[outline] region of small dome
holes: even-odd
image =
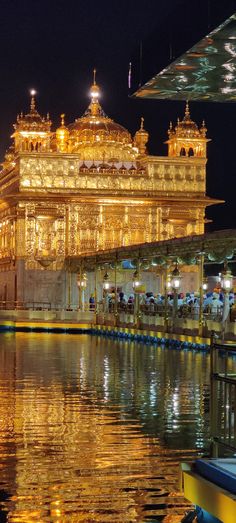
[[[5,154],[5,160],[10,162],[13,161],[13,160],[15,156],[15,151],[13,143],[12,145],[10,145]]]
[[[52,145],[54,148],[53,139],[50,130],[51,126],[51,122],[48,114],[46,118],[42,117],[37,111],[35,103],[35,91],[31,91],[31,95],[30,112],[25,115],[18,115],[16,123],[14,125],[14,132],[11,138],[14,138],[15,146],[15,151],[20,152],[34,152],[50,151],[50,141],[52,137]]]
[[[189,106],[188,101],[186,104],[185,115],[182,121],[178,121],[177,125],[175,128],[176,135],[179,137],[192,138],[201,136],[197,125],[193,120],[191,120],[189,109]]]
[[[69,135],[69,132],[66,126],[65,125],[64,120],[65,114],[61,114],[61,125],[56,131],[56,137],[57,147],[60,152],[67,152],[67,148]]]
[[[9,170],[8,169],[13,167],[14,166],[15,158],[15,149],[13,143],[7,150],[5,154],[3,163],[1,164],[3,167],[3,169]]]
[[[18,115],[16,124],[14,126],[15,130],[24,131],[28,132],[35,131],[46,132],[50,131],[51,123],[50,119],[48,114],[46,118],[41,116],[38,112],[36,108],[35,97],[35,91],[32,89],[31,94],[30,112],[24,116],[22,112],[20,115]]]
[[[149,137],[149,133],[144,129],[144,119],[145,118],[141,117],[141,124],[140,128],[135,134],[134,141],[135,145],[138,149],[140,155],[142,155],[146,154],[147,150],[146,145],[148,141]]]

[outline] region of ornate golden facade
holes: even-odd
[[[0,256],[2,270],[5,274],[12,270],[12,277],[6,290],[2,287],[0,299],[18,299],[26,294],[19,290],[23,285],[30,286],[29,277],[34,281],[34,274],[46,267],[50,271],[62,271],[65,258],[119,246],[148,242],[182,236],[204,233],[205,207],[217,202],[206,197],[206,129],[204,123],[200,129],[191,119],[187,103],[184,119],[178,122],[175,128],[169,126],[168,157],[150,156],[147,151],[148,134],[141,119],[141,126],[133,138],[127,130],[105,115],[99,102],[100,90],[95,80],[91,88],[91,101],[86,113],[66,127],[63,113],[60,127],[52,133],[49,115],[44,118],[37,111],[33,92],[29,114],[18,116],[12,137],[14,141],[6,153],[0,179],[1,198],[0,215]],[[17,284],[13,280],[13,272],[18,280]]]

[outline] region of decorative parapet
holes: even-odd
[[[54,154],[31,155],[21,155],[19,161],[19,190],[39,192],[50,191],[56,193],[63,191],[69,192],[86,191],[102,192],[106,191],[110,192],[119,191],[123,193],[145,192],[149,197],[162,193],[168,193],[168,196],[175,193],[191,193],[205,194],[205,170],[206,160],[202,158],[181,158],[157,157],[147,157],[144,164],[140,165],[127,162],[123,164],[117,163],[103,165],[101,162],[82,162],[76,155],[66,155],[62,157]]]

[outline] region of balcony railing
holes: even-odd
[[[34,311],[34,317],[38,317],[43,318],[43,311],[46,315],[45,320],[49,318],[47,312],[50,312],[51,318],[62,317],[66,311],[68,318],[73,316],[75,320],[79,318],[78,314],[88,313],[92,322],[103,325],[111,325],[119,327],[135,327],[141,329],[149,329],[164,333],[165,332],[210,338],[212,330],[216,331],[219,335],[223,334],[222,311],[222,306],[211,311],[208,309],[201,312],[199,308],[188,306],[180,307],[176,310],[168,304],[143,304],[138,307],[137,304],[131,303],[115,302],[105,303],[105,300],[96,303],[84,303],[80,308],[78,304],[66,304],[51,302],[29,301],[12,301],[2,300],[0,303],[0,317],[2,312],[2,318],[16,317],[20,318],[22,310],[22,317],[32,316],[31,311]],[[235,309],[231,309],[228,320],[224,326],[224,335],[226,340],[236,340],[236,313]],[[53,316],[54,311],[57,314]]]
[[[211,418],[212,456],[217,458],[220,452],[230,451],[235,454],[236,450],[236,375],[232,370],[232,359],[228,357],[236,352],[236,342],[230,342],[224,343],[213,338],[212,339],[210,353],[211,379],[210,410]]]
[[[49,302],[33,301],[10,301],[2,300],[0,303],[0,311],[13,311],[17,310],[28,311],[69,311],[74,312],[80,310],[78,304],[67,304],[63,305],[62,303]],[[87,303],[83,305],[83,311],[87,312],[92,310],[94,313],[94,308],[91,308],[89,304]]]

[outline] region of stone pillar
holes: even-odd
[[[17,298],[16,297],[18,304],[19,302],[21,303],[25,301],[25,260],[21,259],[18,259],[16,263],[16,277],[17,275],[16,282],[17,286],[15,294]]]

